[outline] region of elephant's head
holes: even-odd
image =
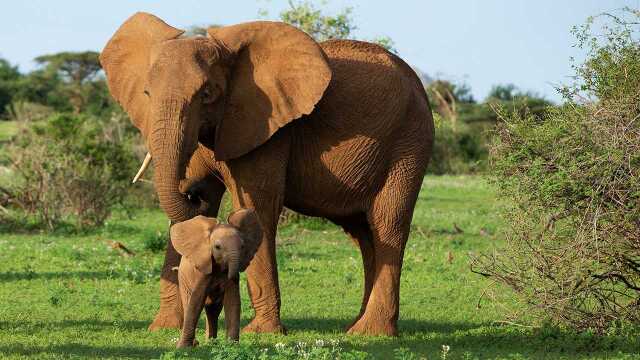
[[[329,84],[331,73],[325,55],[316,42],[303,32],[283,23],[262,21],[209,29],[207,37],[184,38],[182,30],[171,27],[155,16],[144,13],[136,13],[121,26],[106,45],[100,57],[112,96],[123,106],[145,139],[154,162],[156,178],[155,182],[161,206],[172,220],[177,222],[189,219],[197,214],[197,208],[179,192],[179,183],[184,178],[187,163],[199,142],[212,149],[217,160],[229,160],[243,155],[267,141],[279,128],[302,116],[311,112]]]
[[[179,272],[181,298],[185,307],[184,318],[182,333],[178,346],[192,346],[194,342],[196,325],[205,301],[208,287],[212,284],[213,276],[219,271],[227,271],[227,276],[229,280],[237,282],[238,273],[246,269],[256,252],[262,238],[262,229],[258,218],[254,210],[242,209],[229,215],[228,224],[218,224],[215,218],[209,218],[202,216],[197,216],[190,220],[171,226],[171,240],[175,248],[182,256]],[[239,298],[229,306],[239,306]],[[239,321],[239,318],[234,320],[230,319],[224,321]],[[239,324],[234,324],[235,329]]]
[[[238,273],[246,269],[256,252],[262,238],[262,229],[255,211],[251,209],[241,209],[229,215],[227,224],[219,224],[216,219],[202,216],[197,216],[190,220],[176,224],[171,227],[171,240],[177,252],[188,259],[202,274],[211,274],[215,265],[216,269],[228,272],[228,279],[237,278]]]

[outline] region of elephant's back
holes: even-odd
[[[390,53],[378,45],[354,40],[330,40],[320,44],[327,56],[332,72],[332,79],[322,99],[314,112],[316,118],[324,125],[339,129],[347,129],[351,126],[357,127],[359,131],[368,131],[383,135],[396,125],[394,119],[406,106],[408,90],[402,74]],[[385,118],[389,121],[381,123],[368,120],[375,117]]]
[[[329,40],[320,44],[327,57],[332,73],[332,80],[313,113],[308,118],[308,126],[329,128],[360,133],[376,138],[388,137],[394,132],[406,128],[409,122],[416,122],[418,127],[432,123],[431,112],[424,87],[416,74],[402,59],[377,44],[353,40]],[[411,116],[411,112],[424,114],[426,116]]]
[[[410,138],[422,140],[432,135],[429,131],[430,111],[426,120],[428,105],[423,87],[415,84],[417,77],[404,62],[378,45],[363,42],[346,40],[333,40],[321,43],[332,69],[332,80],[323,97],[312,114],[296,121],[291,128],[292,134],[292,148],[285,201],[288,206],[304,213],[321,216],[341,216],[362,210],[383,185],[395,156],[399,152],[407,153],[404,149],[397,149]],[[425,117],[407,116],[416,111],[425,113]],[[416,149],[410,151],[423,153],[416,156],[428,156],[428,152]],[[337,213],[325,213],[329,210]]]

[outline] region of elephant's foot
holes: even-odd
[[[356,335],[381,336],[398,336],[397,325],[395,321],[387,320],[377,317],[377,318],[365,313],[347,330],[347,334]]]
[[[360,320],[364,313],[364,312],[361,311],[355,318],[355,319],[351,321],[348,325],[344,327],[344,331],[348,331]]]
[[[277,333],[285,335],[286,333],[286,329],[279,319],[273,320],[267,319],[263,319],[256,317],[242,329],[242,333]]]
[[[199,343],[195,338],[192,343],[189,343],[182,340],[179,340],[176,346],[178,349],[195,347],[199,345]]]
[[[157,313],[153,322],[149,325],[148,330],[151,331],[155,331],[161,329],[169,328],[173,328],[180,329],[182,326],[182,317],[174,311],[165,311],[161,310]]]
[[[153,321],[148,328],[148,330],[153,331],[166,328],[175,328],[179,329],[182,327],[183,317],[182,308],[178,294],[178,286],[172,282],[161,278],[160,283],[161,292],[160,301],[160,308]]]

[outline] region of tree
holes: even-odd
[[[184,36],[190,37],[197,36],[201,36],[206,37],[207,35],[207,29],[212,28],[217,28],[222,26],[218,24],[212,24],[207,26],[195,25],[190,26],[185,33]]]
[[[354,32],[357,28],[352,17],[352,8],[348,7],[343,9],[338,13],[333,16],[324,14],[321,10],[316,8],[311,1],[306,0],[298,2],[291,0],[289,2],[289,9],[285,10],[280,13],[280,20],[297,27],[311,36],[317,41],[323,41],[333,39],[354,39]],[[395,52],[393,39],[385,36],[370,40],[390,51]]]
[[[497,85],[493,85],[488,95],[488,99],[493,99],[505,101],[510,101],[520,94],[519,93],[517,87],[513,84],[501,84]]]
[[[48,106],[58,111],[68,111],[72,109],[69,100],[64,92],[58,90],[62,87],[62,82],[57,74],[48,73],[42,69],[38,69],[27,74],[18,79],[15,88],[15,93],[12,99],[13,103],[17,101],[36,103]]]
[[[12,66],[7,60],[0,58],[0,117],[2,117],[7,113],[5,113],[7,105],[10,104],[15,93],[16,88],[16,84],[20,78],[21,75],[16,66]]]
[[[97,77],[101,70],[101,66],[99,62],[99,53],[92,51],[87,51],[83,52],[64,52],[36,57],[35,61],[43,67],[43,75],[60,79],[62,84],[59,89],[67,95],[75,113],[79,113],[84,110],[89,102],[91,97],[96,91],[100,91],[93,82]]]
[[[530,91],[523,91],[513,84],[499,84],[493,86],[489,93],[485,102],[493,107],[507,106],[511,106],[515,105],[522,110],[538,116],[544,116],[549,107],[552,103],[537,93]]]
[[[304,31],[318,41],[323,41],[331,39],[346,39],[351,37],[352,32],[356,29],[351,16],[352,8],[346,8],[334,16],[325,15],[309,1],[295,2],[290,0],[289,3],[290,8],[280,13],[280,18],[282,21],[297,27]]]
[[[34,59],[38,64],[43,66],[47,71],[59,74],[65,82],[72,83],[77,85],[93,80],[101,69],[99,58],[99,53],[92,51],[86,51],[84,52],[62,52],[54,54],[38,56]]]
[[[430,100],[436,112],[440,114],[442,117],[451,121],[454,131],[459,113],[458,104],[460,103],[473,104],[475,101],[471,93],[471,88],[466,84],[456,84],[447,80],[439,79],[431,82],[426,88]]]

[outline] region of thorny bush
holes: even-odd
[[[617,323],[640,320],[640,72],[639,11],[625,9],[618,15],[605,14],[589,19],[586,25],[575,29],[579,46],[588,49],[587,62],[574,66],[576,73],[575,82],[561,90],[566,99],[565,105],[550,110],[544,118],[499,110],[500,124],[492,151],[492,160],[496,173],[496,180],[504,197],[513,201],[504,212],[508,226],[504,234],[507,240],[506,248],[474,258],[473,270],[513,288],[534,316],[579,329],[589,328],[601,331]],[[593,33],[596,21],[605,21],[601,32]]]

